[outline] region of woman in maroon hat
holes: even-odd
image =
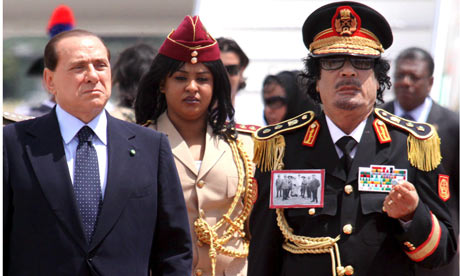
[[[193,17],[187,16],[178,28],[168,35],[150,69],[140,83],[135,105],[136,122],[167,134],[171,145],[186,201],[194,246],[194,256],[193,267],[194,275],[246,275],[249,242],[245,224],[255,199],[255,185],[252,181],[253,174],[252,153],[253,146],[250,131],[246,133],[238,131],[233,120],[234,112],[231,102],[231,91],[227,73],[220,59],[220,52],[216,40],[207,33],[198,16]]]

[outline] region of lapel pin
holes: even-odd
[[[131,149],[130,152],[130,156],[135,156],[136,152],[135,149]]]

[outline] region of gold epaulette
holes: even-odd
[[[23,115],[15,113],[9,112],[3,112],[3,125],[6,125],[12,123],[23,121],[25,120],[34,119],[34,117],[30,116]]]
[[[253,134],[254,140],[254,158],[253,162],[263,171],[269,171],[275,169],[282,169],[283,165],[282,160],[284,156],[285,141],[281,133],[296,129],[306,125],[312,122],[315,116],[314,111],[308,111],[297,116],[274,125],[270,125],[259,129]]]
[[[408,153],[408,160],[410,161],[411,165],[423,171],[430,171],[435,169],[440,163],[442,159],[440,149],[440,139],[435,128],[430,124],[411,121],[397,116],[379,108],[375,108],[375,115],[385,122],[403,130],[409,133],[407,141]]]
[[[251,134],[255,133],[260,127],[261,126],[253,125],[235,124],[235,127],[238,132],[246,133]]]

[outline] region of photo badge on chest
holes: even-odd
[[[407,169],[398,169],[393,166],[377,165],[372,165],[369,167],[359,167],[358,191],[377,192],[390,192],[393,186],[398,184],[399,180],[407,180]]]
[[[322,208],[324,204],[325,169],[315,169],[313,170],[276,170],[271,172],[270,193],[270,208],[298,208],[315,207]]]

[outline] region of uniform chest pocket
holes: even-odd
[[[382,209],[384,200],[387,194],[388,193],[370,192],[361,192],[360,195],[361,201],[362,213],[365,215],[372,213],[383,213]]]

